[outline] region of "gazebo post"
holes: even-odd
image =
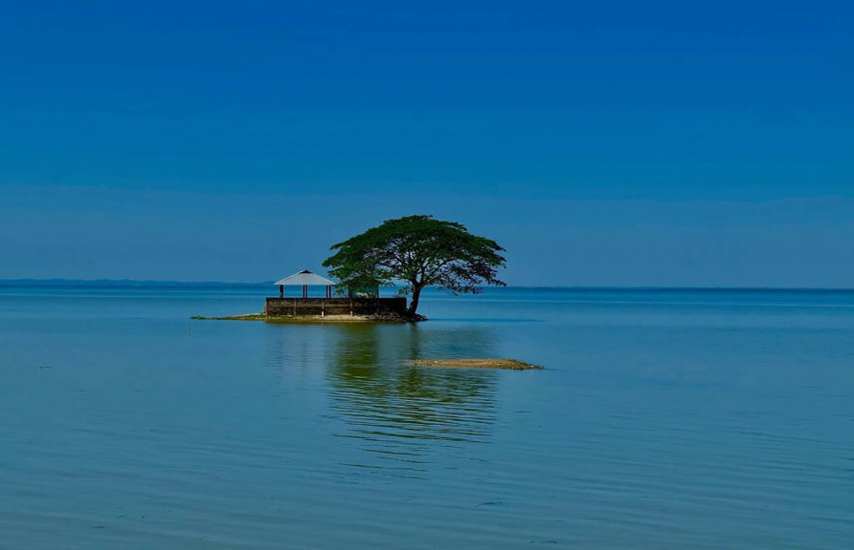
[[[279,298],[284,300],[285,296],[284,287],[289,286],[298,287],[302,287],[302,299],[306,301],[309,297],[308,286],[322,286],[326,287],[326,299],[332,298],[332,288],[335,284],[333,281],[317,275],[308,270],[303,270],[295,274],[275,282],[275,286],[279,286]],[[298,314],[300,309],[304,309],[306,304],[298,299],[298,293],[292,300],[291,304],[294,316]],[[325,316],[325,309],[326,303],[322,298],[321,314]]]

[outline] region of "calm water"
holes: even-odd
[[[428,295],[422,311],[434,320],[415,326],[292,326],[247,322],[188,321],[191,314],[224,314],[258,311],[263,293],[254,289],[0,289],[0,548],[9,549],[441,548],[516,548],[540,545],[595,549],[640,548],[851,549],[854,545],[854,293],[766,292],[503,290],[472,299]],[[515,372],[430,370],[405,366],[411,358],[506,356],[546,365],[545,371]]]

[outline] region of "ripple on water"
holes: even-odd
[[[447,319],[418,326],[334,327],[267,326],[261,323],[197,323],[188,336],[185,310],[223,307],[219,295],[158,298],[143,294],[121,298],[75,296],[69,303],[35,295],[0,313],[0,390],[3,418],[0,424],[0,548],[515,548],[536,545],[590,548],[849,548],[854,536],[854,373],[854,322],[845,308],[807,308],[801,318],[795,302],[779,318],[730,296],[720,309],[710,297],[669,308],[671,298],[644,305],[624,293],[612,301],[551,302],[544,291],[537,291],[538,309],[517,294],[509,301],[428,303],[432,316]],[[414,358],[510,356],[548,365],[549,370],[529,373],[408,368]],[[533,317],[536,323],[487,322],[488,319]],[[26,331],[17,330],[22,309],[31,319]],[[235,297],[234,311],[252,310]],[[85,319],[73,315],[84,306]]]

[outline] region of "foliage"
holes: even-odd
[[[431,216],[417,215],[390,220],[359,235],[330,247],[335,253],[323,263],[331,275],[339,279],[343,286],[391,285],[397,282],[404,283],[404,292],[412,296],[408,314],[415,318],[421,290],[427,286],[436,286],[453,294],[480,292],[482,285],[506,285],[496,277],[498,268],[505,267],[504,249],[492,240],[471,234],[462,224],[435,219]]]

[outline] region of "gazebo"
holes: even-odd
[[[378,294],[378,286],[369,284],[351,285],[346,295],[333,296],[333,288],[337,283],[308,270],[304,270],[273,283],[279,287],[279,297],[266,297],[264,312],[269,319],[292,317],[363,316],[380,316],[384,318],[402,319],[406,316],[406,297],[380,298]],[[285,286],[303,287],[301,297],[285,297]],[[308,297],[309,287],[325,286],[325,297]]]
[[[284,286],[302,286],[302,298],[308,298],[308,286],[322,286],[326,287],[326,298],[332,298],[332,289],[336,284],[333,282],[306,269],[278,281],[274,284],[279,286],[279,297],[284,299]]]

